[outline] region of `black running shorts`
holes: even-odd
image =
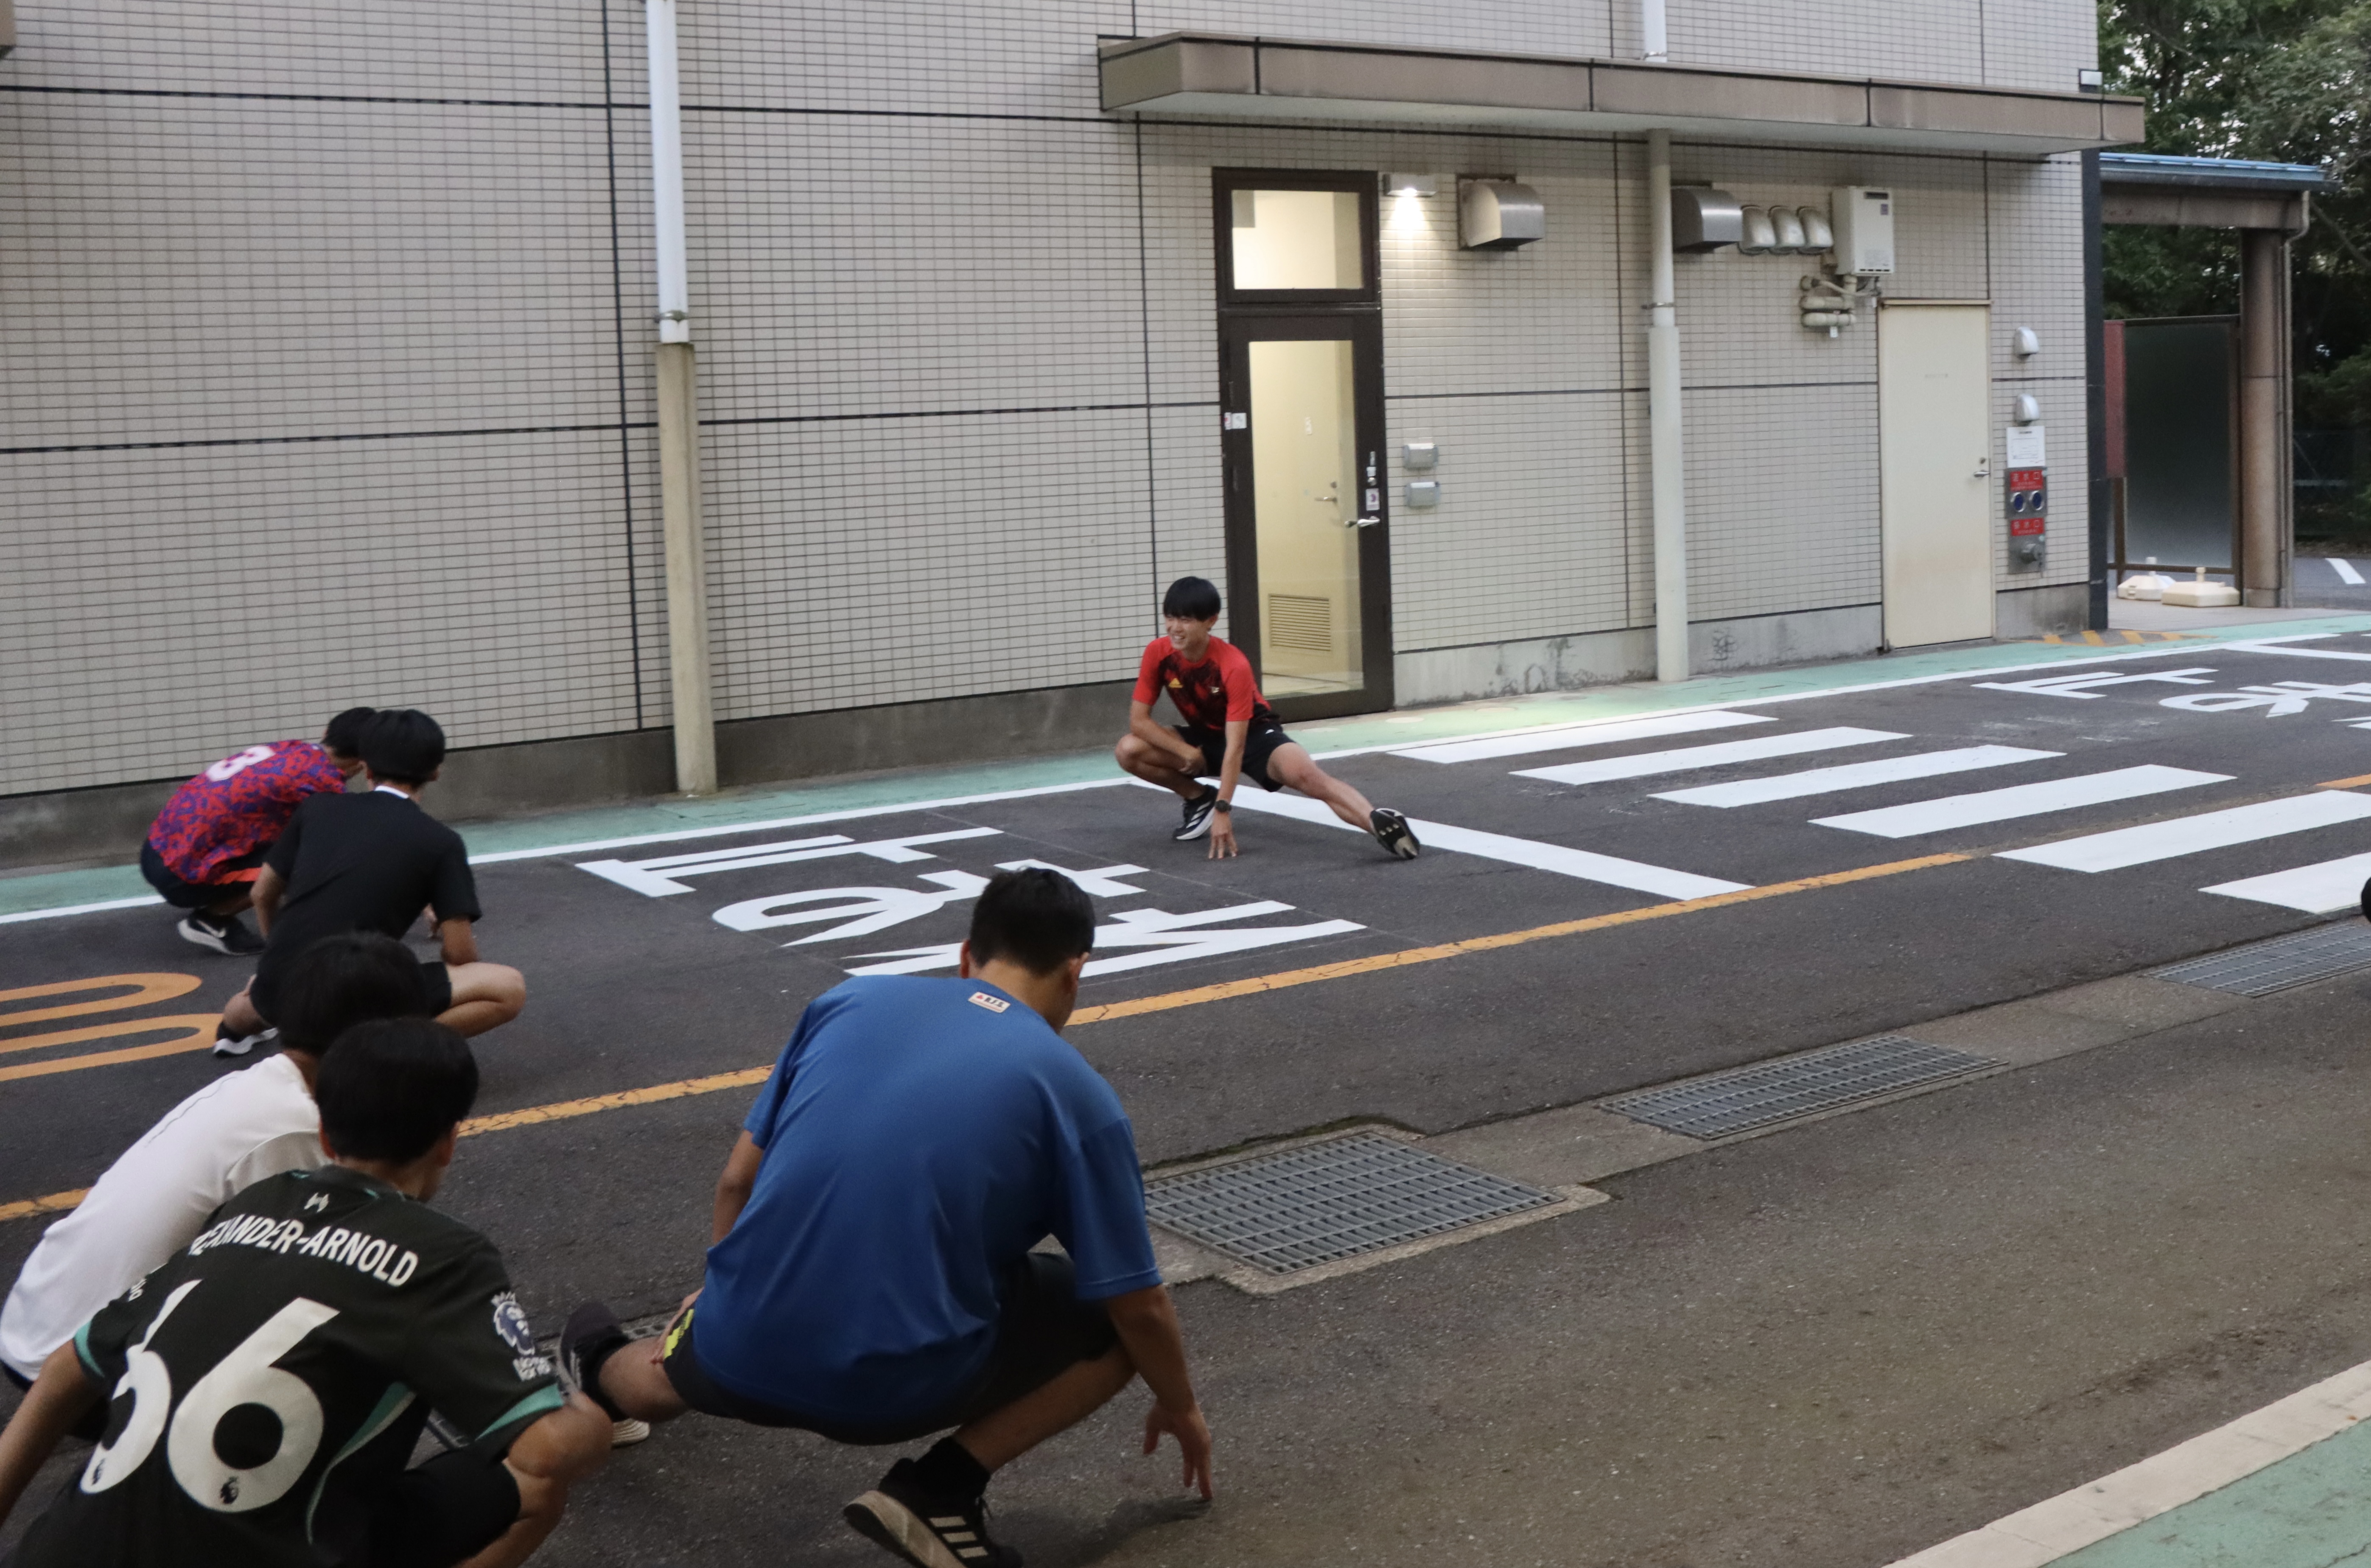
[[[1254,720],[1249,725],[1242,764],[1242,775],[1273,792],[1283,786],[1268,773],[1267,763],[1278,747],[1290,743],[1290,738],[1274,720]],[[1197,725],[1177,725],[1172,727],[1182,739],[1202,751],[1206,765],[1204,775],[1215,778],[1221,775],[1226,747],[1225,733]]]
[[[252,891],[252,879],[229,878],[220,883],[196,884],[186,882],[168,867],[153,842],[144,841],[140,856],[140,868],[145,878],[170,907],[196,910]],[[218,870],[227,872],[252,870],[260,865],[265,851],[260,849],[224,863]]]
[[[422,974],[431,1016],[440,1015],[453,1006],[453,987],[448,966],[439,960],[422,960]],[[249,994],[249,1003],[267,1023],[274,1022],[277,1016],[279,972],[259,964],[259,970]]]
[[[365,1560],[371,1568],[449,1568],[486,1550],[518,1520],[522,1504],[515,1480],[501,1460],[468,1449],[443,1454],[402,1473],[372,1513]]]
[[[1075,1294],[1073,1265],[1068,1258],[1032,1251],[1016,1264],[1007,1279],[995,1341],[988,1364],[967,1387],[935,1410],[917,1418],[875,1425],[854,1424],[805,1414],[734,1393],[713,1381],[695,1350],[697,1305],[679,1315],[667,1331],[662,1366],[676,1390],[694,1411],[755,1424],[809,1430],[835,1442],[858,1446],[892,1446],[970,1423],[1034,1392],[1076,1364],[1103,1356],[1119,1342],[1102,1303],[1080,1300]]]

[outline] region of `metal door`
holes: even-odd
[[[1887,646],[1901,647],[1989,638],[1994,635],[1994,554],[1991,521],[1992,460],[1987,307],[1980,303],[1887,303],[1879,311],[1878,349],[1883,623]]]

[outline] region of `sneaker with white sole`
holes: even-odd
[[[1376,808],[1371,813],[1370,830],[1376,840],[1386,851],[1403,859],[1413,859],[1418,855],[1420,846],[1404,814],[1389,808]]]
[[[178,924],[177,931],[184,940],[214,951],[231,956],[253,956],[261,952],[267,944],[234,915],[217,917],[201,912],[191,913]]]
[[[247,1055],[259,1045],[276,1042],[280,1033],[275,1026],[268,1026],[250,1034],[234,1035],[226,1025],[218,1023],[216,1037],[212,1046],[212,1054],[220,1057],[238,1057]]]
[[[1218,790],[1212,787],[1195,799],[1184,802],[1182,825],[1173,834],[1173,840],[1179,842],[1188,842],[1204,836],[1208,832],[1219,798]]]
[[[875,1487],[845,1506],[842,1516],[852,1528],[918,1568],[1021,1568],[1023,1559],[1019,1551],[993,1540],[987,1532],[985,1498],[946,1498],[925,1492],[916,1482],[914,1460],[900,1458]]]

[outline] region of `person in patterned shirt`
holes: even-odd
[[[253,744],[212,765],[179,788],[150,828],[140,856],[142,873],[169,906],[188,911],[177,928],[183,939],[219,952],[246,957],[261,951],[264,942],[237,917],[249,905],[262,859],[301,802],[313,794],[342,790],[361,767],[360,732],[376,710],[354,707],[331,719],[319,744],[293,739]]]

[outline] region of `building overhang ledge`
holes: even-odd
[[[1852,77],[1705,69],[1678,65],[1180,32],[1145,39],[1105,39],[1098,43],[1102,106],[1106,112],[1210,121],[1296,121],[1317,124],[1371,123],[1601,133],[1669,130],[1678,134],[1729,142],[1989,153],[2033,156],[2137,143],[2144,133],[2142,99],[2091,92],[2058,93]]]

